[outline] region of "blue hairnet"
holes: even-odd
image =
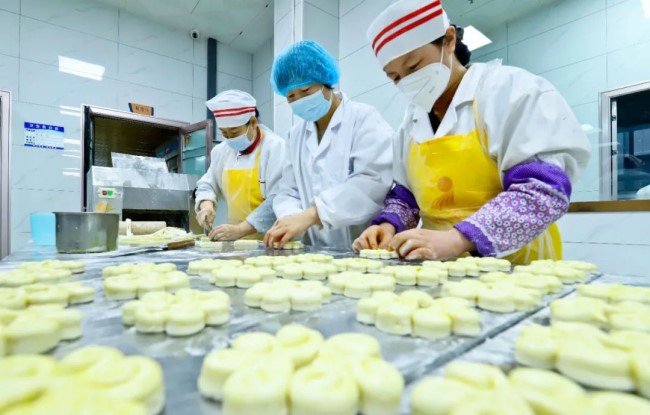
[[[278,56],[276,58],[273,65],[271,81],[273,87],[278,94],[285,96],[294,89],[313,84],[320,84],[331,86],[338,84],[340,76],[339,68],[334,57],[328,52],[318,43],[310,40],[298,42],[292,45]]]

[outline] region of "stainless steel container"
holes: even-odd
[[[63,253],[97,253],[117,250],[118,246],[117,242],[119,225],[120,215],[108,213],[54,212],[56,219],[56,247],[58,252]]]

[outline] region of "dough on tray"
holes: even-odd
[[[256,283],[276,280],[277,272],[270,268],[256,267],[245,265],[240,266],[219,268],[213,271],[209,277],[211,283],[218,287],[226,288],[231,287],[246,288],[250,288]]]
[[[243,265],[243,262],[241,260],[233,259],[202,259],[198,260],[189,262],[187,272],[190,275],[199,275],[209,277],[213,271],[226,267],[237,267]]]
[[[39,283],[58,283],[69,279],[72,275],[72,271],[65,268],[19,268],[17,269],[8,271],[0,272],[0,287],[17,287]]]
[[[448,273],[447,269],[431,267],[417,266],[403,265],[401,266],[391,266],[381,269],[380,273],[386,275],[393,277],[398,285],[411,286],[417,285],[422,286],[434,286],[446,282],[448,277]]]
[[[555,368],[568,377],[580,383],[594,388],[625,391],[637,390],[643,393],[643,382],[638,382],[647,372],[635,372],[635,364],[638,352],[642,350],[647,354],[647,349],[650,344],[650,334],[634,332],[614,332],[608,334],[593,326],[581,323],[553,323],[552,327],[532,326],[524,327],[516,344],[516,358],[519,363],[547,369]]]
[[[383,262],[379,260],[368,259],[364,258],[342,258],[340,259],[334,259],[332,262],[337,268],[339,272],[350,271],[354,271],[364,273],[370,273],[379,272],[385,266]]]
[[[72,340],[81,336],[81,328],[82,314],[77,310],[64,309],[63,307],[54,305],[36,306],[20,310],[0,309],[0,355],[43,353],[54,348],[63,340]]]
[[[435,300],[425,293],[417,291],[407,291],[398,296],[391,293],[375,293],[373,296],[359,300],[357,311],[357,320],[361,323],[375,325],[379,330],[390,334],[403,335],[409,335],[434,340],[447,337],[453,334],[469,336],[477,336],[480,332],[480,317],[477,311],[473,309],[471,303],[460,299],[452,298],[444,298]]]
[[[566,298],[554,301],[551,305],[551,317],[553,321],[582,322],[607,329],[616,330],[625,330],[645,332],[650,332],[650,304],[643,303],[632,301],[626,301],[610,303],[594,297],[579,296],[572,298]]]
[[[94,298],[94,289],[81,283],[75,282],[54,285],[42,284],[36,284],[13,288],[0,288],[0,308],[16,309],[19,310],[34,305],[41,305],[54,304],[63,306],[91,302]]]
[[[276,242],[277,243],[274,243],[273,249],[278,250],[300,250],[304,249],[304,244],[300,241],[291,241],[286,243],[283,247],[280,247],[280,243]]]
[[[206,326],[219,326],[227,323],[229,319],[230,300],[228,295],[221,291],[201,291],[185,289],[178,291],[175,295],[165,292],[152,292],[145,295],[139,300],[129,302],[124,305],[122,319],[124,325],[135,326],[137,331],[144,333],[166,333],[171,336],[187,336],[199,332]]]
[[[82,273],[85,271],[85,264],[83,261],[65,260],[44,260],[46,261],[34,262],[25,262],[19,265],[18,269],[32,270],[53,269],[62,269],[71,271],[73,274]]]
[[[329,276],[328,286],[334,294],[338,294],[353,298],[364,298],[369,296],[376,292],[394,291],[395,287],[395,281],[393,277],[387,275],[377,274],[366,274],[356,271],[347,271]]]
[[[304,279],[321,281],[338,272],[336,266],[330,263],[316,262],[298,262],[289,264],[277,266],[275,269],[280,277],[292,280],[299,280]]]
[[[253,308],[260,308],[265,311],[272,313],[285,312],[292,310],[299,311],[307,311],[316,310],[329,301],[331,296],[331,291],[319,282],[315,281],[309,281],[303,282],[284,280],[277,280],[273,282],[267,282],[257,283],[247,290],[244,297],[246,306]]]
[[[362,258],[387,260],[390,259],[399,259],[398,253],[394,251],[390,251],[383,249],[364,249],[359,252],[359,256]]]
[[[1,404],[8,401],[16,404],[10,408],[15,409],[18,414],[22,410],[41,408],[36,413],[55,413],[55,408],[62,407],[62,413],[70,413],[71,407],[60,401],[55,401],[50,395],[64,397],[70,402],[78,402],[84,396],[94,396],[101,402],[111,405],[111,412],[129,414],[156,414],[161,412],[164,405],[164,386],[161,366],[154,360],[146,357],[136,356],[125,357],[118,349],[96,346],[76,349],[58,362],[50,357],[34,355],[11,356],[0,359],[0,395],[4,395]],[[39,388],[38,395],[20,394],[20,389],[8,388],[7,385],[19,385],[26,383]],[[83,408],[90,410],[89,404],[84,403]],[[130,411],[117,410],[123,407]],[[143,408],[137,411],[133,408]],[[12,396],[12,391],[17,394]]]
[[[230,349],[213,351],[206,356],[198,382],[199,390],[203,396],[223,401],[224,413],[228,415],[253,414],[333,415],[362,413],[366,415],[397,415],[404,386],[402,375],[393,367],[381,359],[381,351],[378,341],[373,337],[357,333],[346,333],[334,336],[324,341],[320,332],[298,325],[292,324],[281,327],[276,336],[263,332],[245,333],[235,338]]]
[[[480,414],[487,415],[530,415],[534,414],[555,415],[593,414],[598,415],[621,415],[650,413],[650,402],[633,395],[616,392],[588,392],[566,377],[554,372],[537,369],[517,368],[511,371],[507,378],[498,367],[477,363],[461,362],[455,361],[447,366],[443,377],[429,377],[419,381],[411,393],[412,414],[417,415]]]
[[[175,268],[175,264],[152,264],[141,267],[137,264],[128,271],[129,267],[123,266],[118,266],[114,268],[104,270],[104,274],[105,278],[103,283],[104,291],[108,299],[113,300],[124,300],[140,298],[147,293],[151,292],[166,291],[172,293],[185,288],[189,288],[189,279],[186,273],[179,271],[168,271]]]
[[[500,278],[491,278],[488,280],[496,280],[499,282],[484,282],[480,280],[464,280],[456,282],[453,281],[445,283],[442,287],[441,295],[444,297],[455,297],[464,299],[476,304],[479,308],[490,311],[500,313],[509,313],[517,311],[528,311],[533,310],[542,304],[543,296],[543,292],[537,290],[526,288],[510,282],[506,279],[500,281]]]

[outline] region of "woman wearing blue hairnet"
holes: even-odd
[[[375,108],[348,99],[345,95],[334,91],[332,87],[339,82],[339,70],[334,58],[318,43],[311,41],[301,41],[291,46],[275,59],[272,74],[272,82],[275,92],[286,98],[294,114],[300,119],[291,129],[289,135],[289,160],[284,168],[279,190],[273,205],[278,220],[265,236],[266,246],[280,246],[307,233],[312,246],[349,249],[352,241],[362,232],[364,227],[382,208],[383,200],[392,185],[392,139],[394,132]]]

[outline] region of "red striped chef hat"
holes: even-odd
[[[255,116],[256,104],[255,98],[246,92],[238,90],[228,90],[217,95],[206,103],[207,107],[212,111],[215,117],[218,128],[230,128],[242,126],[249,122],[251,117]]]
[[[367,33],[368,40],[383,69],[391,61],[433,41],[443,36],[450,24],[447,16],[442,7],[441,0],[400,0],[393,4],[382,12],[372,23]]]

